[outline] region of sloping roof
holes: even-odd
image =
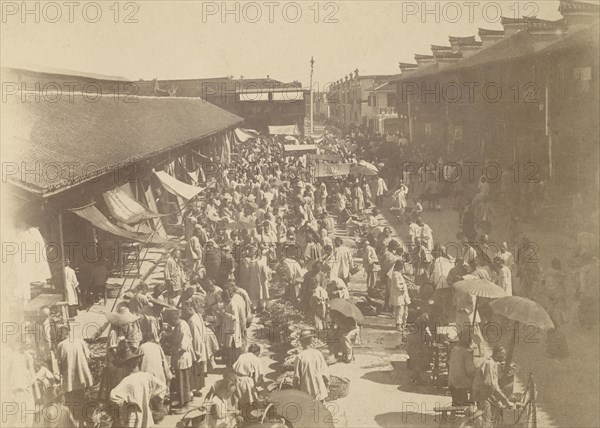
[[[122,82],[131,82],[131,80],[125,77],[112,75],[105,75],[97,73],[58,68],[32,64],[30,64],[23,67],[3,67],[16,72],[29,72],[43,74],[56,75],[74,77],[78,77],[96,80]]]
[[[559,10],[561,13],[578,12],[587,12],[598,13],[600,10],[600,5],[597,3],[588,2],[571,0],[562,0],[560,3]]]
[[[404,74],[397,77],[392,78],[389,82],[395,82],[411,80],[417,79],[423,77],[430,75],[436,74],[437,72],[441,70],[437,62],[433,62],[430,64],[428,64],[414,72],[408,74]]]
[[[45,194],[62,190],[133,162],[149,158],[166,151],[217,133],[241,123],[243,119],[201,99],[166,97],[119,97],[107,95],[85,99],[81,94],[57,94],[58,101],[52,103],[42,98],[36,102],[34,93],[11,96],[2,105],[1,136],[4,162],[14,162],[21,173],[11,175],[10,181],[34,192]],[[42,173],[25,173],[36,168]]]
[[[227,77],[218,77],[214,78],[182,79],[160,79],[148,81],[142,81],[136,82],[140,91],[136,93],[141,95],[162,96],[168,96],[170,90],[174,90],[175,97],[195,97],[220,96],[224,93],[232,93],[256,90],[272,90],[278,88],[283,88],[287,89],[296,88],[301,88],[301,82],[295,82],[286,83],[270,78],[257,78],[231,79]],[[157,85],[159,90],[155,92],[155,85]]]
[[[598,48],[600,36],[600,32],[598,27],[590,27],[577,32],[571,33],[563,37],[562,39],[540,51],[540,54],[548,54],[560,52],[564,50],[571,50],[588,49],[595,46],[596,51]],[[596,55],[597,51],[593,54]]]
[[[495,30],[487,29],[479,27],[478,30],[478,34],[480,37],[485,36],[497,36],[501,37],[504,36],[505,32],[504,30]]]
[[[502,40],[489,47],[481,50],[475,54],[462,60],[455,68],[464,68],[511,60],[527,56],[535,53],[534,40],[532,36],[526,31],[520,31]]]
[[[435,55],[435,52],[440,51],[452,51],[452,47],[451,46],[435,45],[430,45],[431,49],[431,50]]]
[[[434,59],[434,57],[433,55],[423,54],[415,54],[414,57],[416,61],[419,60],[423,60]]]
[[[374,91],[395,90],[395,88],[391,83],[393,80],[402,76],[402,72],[393,76],[388,80],[384,82],[379,84],[373,88]],[[410,71],[405,71],[406,74]]]
[[[469,57],[463,59],[454,64],[439,68],[438,64],[432,64],[406,76],[404,78],[394,79],[395,81],[412,80],[437,74],[439,72],[447,72],[472,67],[490,64],[503,61],[507,61],[527,56],[535,52],[533,37],[525,31],[520,31],[511,36],[499,41],[495,44],[487,48],[481,50],[477,53]]]

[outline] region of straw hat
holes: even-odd
[[[172,306],[168,304],[165,300],[157,299],[156,299],[153,297],[152,297],[148,299],[154,306],[161,306],[164,308],[172,308]]]
[[[302,329],[300,333],[299,339],[300,341],[315,337],[315,330],[313,329]]]
[[[122,307],[116,312],[106,313],[106,317],[110,323],[120,325],[125,325],[137,321],[140,317],[130,312],[128,307]]]

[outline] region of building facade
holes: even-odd
[[[375,90],[393,76],[389,75],[359,75],[358,69],[329,86],[327,94],[327,101],[329,105],[330,119],[344,130],[352,126],[375,130],[384,128],[387,122],[388,128],[392,126],[387,119],[398,119],[394,112],[395,98],[394,93],[386,88],[380,91]],[[391,94],[389,98],[387,93]]]
[[[399,109],[407,113],[407,123],[400,126],[408,131],[411,141],[444,158],[487,160],[499,163],[505,170],[516,163],[520,173],[561,182],[581,183],[590,171],[598,171],[598,103],[598,6],[569,0],[561,2],[560,10],[564,19],[549,21],[536,18],[502,19],[503,31],[480,29],[478,42],[474,36],[466,38],[449,37],[450,47],[432,46],[432,55],[416,55],[416,67],[404,71],[394,79]]]

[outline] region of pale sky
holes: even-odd
[[[527,1],[501,0],[466,2],[379,1],[307,2],[267,1],[226,3],[232,13],[222,17],[223,2],[179,1],[153,1],[119,2],[118,15],[113,1],[99,1],[101,15],[92,2],[78,1],[72,10],[62,0],[44,8],[43,2],[29,4],[31,13],[26,14],[19,1],[2,1],[1,58],[3,66],[20,66],[31,64],[139,79],[211,78],[229,75],[251,77],[270,77],[283,81],[300,80],[306,88],[309,83],[311,55],[315,60],[314,82],[316,90],[358,68],[361,74],[398,74],[398,61],[413,62],[414,53],[428,54],[430,44],[449,45],[448,36],[467,36],[476,34],[478,27],[501,29],[498,14],[510,17],[536,14],[540,19],[560,19],[559,0]],[[431,12],[422,17],[424,3]]]

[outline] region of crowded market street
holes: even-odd
[[[149,2],[2,2],[1,74],[2,228],[0,428],[343,428],[366,427],[481,428],[596,427],[600,418],[600,196],[600,62],[600,6],[597,1],[484,2]]]

